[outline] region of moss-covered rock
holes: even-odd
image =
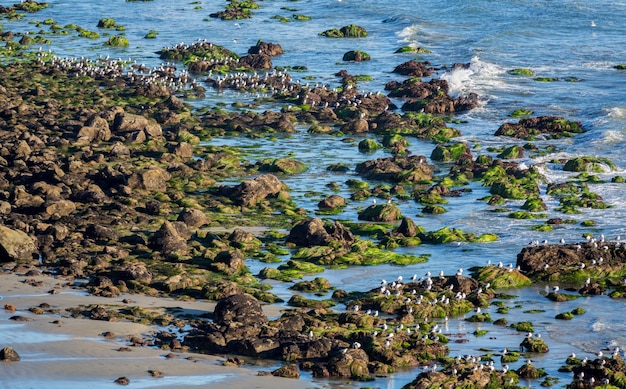
[[[364,220],[376,222],[387,222],[399,220],[403,218],[400,210],[397,206],[392,203],[387,203],[385,204],[374,204],[361,211],[358,216],[358,220]]]
[[[567,171],[576,172],[585,172],[604,173],[612,171],[616,169],[615,165],[610,159],[601,157],[580,157],[571,159],[567,161],[564,165],[563,170]]]
[[[349,61],[356,62],[369,61],[371,60],[371,56],[367,53],[363,51],[359,50],[352,50],[345,53],[342,58],[343,61]]]
[[[125,47],[129,46],[129,42],[127,38],[125,36],[121,35],[116,35],[114,36],[110,36],[105,45],[109,46],[120,47]]]
[[[518,270],[514,269],[503,268],[496,266],[488,266],[480,268],[473,275],[473,277],[482,283],[489,283],[493,289],[510,288],[517,288],[530,285],[532,281]]]
[[[359,151],[368,151],[366,152],[374,151],[383,147],[377,142],[373,139],[369,138],[366,138],[359,142],[358,147]]]

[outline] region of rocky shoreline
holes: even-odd
[[[338,377],[367,382],[401,368],[427,366],[408,387],[517,387],[521,378],[537,379],[542,375],[529,362],[518,369],[496,369],[490,356],[448,357],[447,337],[433,319],[443,320],[476,312],[466,320],[491,322],[480,310],[502,296],[502,289],[546,281],[572,284],[580,295],[610,294],[616,298],[624,296],[625,254],[621,241],[597,237],[573,244],[535,243],[519,252],[516,265],[493,264],[464,273],[434,275],[386,281],[370,291],[333,290],[332,299],[308,299],[297,293],[286,304],[293,307],[270,321],[261,304],[281,301],[261,279],[293,280],[335,266],[390,264],[405,265],[427,261],[426,256],[394,254],[392,248],[455,242],[478,243],[498,240],[497,234],[478,234],[449,227],[429,232],[401,212],[392,199],[415,200],[425,214],[444,213],[448,198],[462,196],[467,183],[475,180],[490,188],[487,206],[500,208],[509,200],[524,200],[523,210],[509,213],[512,219],[540,218],[547,207],[540,195],[545,179],[537,168],[513,161],[530,152],[542,152],[531,141],[575,136],[583,131],[582,124],[559,117],[539,116],[505,124],[493,135],[526,140],[524,145],[503,148],[498,156],[474,155],[467,144],[453,140],[461,134],[442,117],[479,106],[480,96],[450,97],[447,81],[437,78],[446,68],[412,60],[397,66],[392,72],[409,77],[386,84],[384,93],[359,92],[359,79],[344,70],[335,74],[341,88],[294,82],[287,71],[273,68],[271,58],[284,53],[279,44],[258,41],[243,57],[205,40],[161,50],[161,58],[180,62],[149,69],[136,63],[109,59],[59,58],[48,52],[28,50],[28,42],[19,43],[7,34],[3,38],[16,46],[12,59],[0,67],[0,260],[14,273],[31,277],[55,275],[65,280],[87,279],[82,287],[92,295],[114,299],[125,293],[217,302],[215,309],[196,316],[154,314],[140,307],[129,309],[98,304],[65,308],[72,315],[98,321],[124,321],[192,328],[182,339],[168,331],[157,332],[149,344],[164,350],[236,355],[281,360],[286,365],[270,374],[297,379],[301,370],[311,371],[314,377]],[[295,132],[297,126],[307,126],[311,134],[373,135],[359,143],[359,151],[387,147],[391,156],[362,162],[354,169],[361,179],[350,179],[351,200],[328,192],[316,211],[298,207],[281,177],[306,171],[306,163],[292,158],[268,158],[251,164],[237,148],[212,146],[206,140],[222,134],[278,137]],[[589,190],[586,182],[594,182],[593,172],[613,162],[602,158],[582,157],[557,161],[567,171],[580,172],[580,179],[546,186],[565,215],[579,208],[606,208],[602,198]],[[281,108],[264,111],[193,110],[183,99],[203,95],[208,88],[267,93],[266,100]],[[626,369],[619,353],[589,361],[568,360],[565,365],[574,373],[571,388],[595,386],[595,382],[623,387]],[[450,170],[443,173],[407,148],[407,136],[436,142],[430,160],[448,163]],[[341,213],[347,201],[371,199],[373,204],[359,211],[354,224],[318,217]],[[300,292],[328,292],[333,286],[320,277],[293,285]],[[251,257],[274,263],[291,254],[288,262],[251,275],[245,261]],[[549,352],[544,342],[531,336],[520,345],[522,352]],[[357,26],[346,26],[331,35],[366,37]],[[540,227],[544,232],[567,220],[551,219]],[[547,296],[555,301],[572,297],[556,290]],[[227,12],[228,18],[249,15],[246,8]],[[238,184],[215,184],[228,178],[241,180]],[[244,227],[265,229],[263,234],[253,234]],[[386,183],[371,189],[367,179]],[[348,168],[339,164],[327,168],[339,172]],[[390,98],[403,100],[399,111]],[[332,309],[342,303],[348,311]],[[17,12],[3,7],[1,13]]]

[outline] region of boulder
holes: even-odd
[[[203,226],[209,224],[209,220],[207,216],[201,211],[197,209],[186,209],[182,211],[179,215],[177,220],[185,223],[189,227],[194,228]]]
[[[262,309],[261,305],[257,299],[250,295],[241,293],[229,296],[220,300],[215,307],[213,315],[215,323],[219,325],[228,325],[235,322],[247,325],[260,325],[267,324],[268,320]]]
[[[300,373],[298,368],[297,365],[293,364],[288,364],[290,365],[283,366],[275,370],[271,373],[273,376],[289,378],[296,378],[296,379],[300,377]]]
[[[242,253],[237,250],[231,250],[227,251],[223,251],[217,254],[213,262],[211,263],[210,268],[228,275],[238,274],[241,273],[247,269],[244,263],[244,257]]]
[[[271,174],[265,174],[254,179],[245,181],[236,186],[222,186],[219,190],[221,194],[231,198],[236,205],[247,206],[254,206],[261,201],[271,197],[277,197],[280,192],[284,190],[285,186],[277,177]]]
[[[0,262],[25,261],[32,260],[37,248],[35,241],[25,233],[18,230],[14,230],[0,224]]]
[[[302,221],[295,225],[290,232],[286,240],[299,246],[309,247],[316,246],[326,246],[332,241],[339,241],[349,246],[355,240],[353,235],[347,228],[337,221],[333,224],[325,224],[320,218],[310,218]]]
[[[128,179],[128,186],[133,189],[139,189],[160,191],[164,192],[167,188],[166,183],[172,176],[166,171],[159,167],[153,167],[143,171],[132,174]]]
[[[346,205],[346,201],[345,200],[342,196],[336,195],[331,195],[318,203],[318,208],[321,210],[330,210],[345,206]]]
[[[18,353],[11,347],[4,347],[4,348],[0,350],[0,360],[5,361],[10,361],[8,362],[14,361],[18,361],[21,359]]]
[[[283,54],[284,52],[280,44],[277,44],[259,41],[255,46],[251,46],[248,50],[248,54],[263,54],[272,57]]]
[[[59,217],[70,216],[76,212],[76,206],[74,202],[69,200],[60,200],[52,202],[47,205],[45,210],[46,214],[59,218]]]
[[[150,241],[150,245],[152,248],[161,252],[165,255],[175,254],[176,253],[184,255],[188,252],[187,241],[189,233],[185,224],[181,222],[175,222],[165,221],[160,228],[160,229],[153,234]]]

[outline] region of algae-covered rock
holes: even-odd
[[[370,61],[371,59],[370,55],[363,51],[359,50],[353,50],[346,52],[343,56],[342,61],[353,61],[355,62]]]
[[[359,151],[374,151],[381,148],[383,147],[374,140],[375,139],[366,138],[359,142],[358,147]]]
[[[482,283],[490,283],[492,288],[496,289],[505,288],[516,288],[530,285],[532,281],[522,273],[515,269],[501,268],[497,266],[487,266],[479,269],[473,276]]]
[[[378,222],[387,222],[399,220],[403,218],[400,209],[396,205],[387,203],[388,204],[375,204],[371,205],[359,213],[358,218],[360,220],[364,220]]]
[[[418,235],[422,241],[430,243],[437,244],[456,242],[489,242],[498,240],[498,236],[494,234],[486,234],[478,235],[471,233],[467,233],[459,229],[451,228],[446,226],[438,230],[421,233]]]
[[[615,165],[610,159],[601,157],[580,157],[571,159],[566,162],[562,170],[576,172],[585,172],[604,173],[612,171],[616,169]]]
[[[504,159],[516,159],[523,158],[524,156],[524,149],[523,147],[518,145],[514,145],[506,148],[500,153],[496,156],[499,158]]]
[[[305,172],[309,168],[302,162],[294,159],[288,158],[279,158],[275,159],[267,159],[260,162],[259,167],[259,171],[270,172],[277,172],[287,174],[297,174]]]
[[[447,145],[438,144],[434,149],[431,154],[431,159],[435,161],[449,162],[455,161],[462,157],[467,158],[467,157],[471,158],[471,152],[468,143],[455,143]]]
[[[117,35],[115,36],[110,36],[105,45],[109,46],[120,47],[125,47],[129,46],[129,42],[127,38],[125,36],[121,35]]]
[[[321,277],[317,277],[310,281],[305,281],[299,282],[288,288],[290,289],[303,292],[316,293],[324,293],[329,291],[332,287],[330,283],[327,279]]]
[[[520,345],[520,348],[526,350],[530,352],[543,353],[548,353],[549,349],[544,340],[540,338],[527,336]]]

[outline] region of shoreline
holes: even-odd
[[[124,321],[104,321],[72,317],[66,309],[89,304],[115,304],[156,308],[181,308],[186,311],[212,311],[216,303],[200,301],[178,301],[173,299],[127,294],[114,298],[101,297],[81,294],[79,289],[72,289],[66,286],[66,281],[48,276],[25,276],[3,272],[0,276],[0,306],[12,305],[16,308],[15,312],[3,308],[0,313],[0,348],[11,347],[20,355],[21,361],[0,363],[0,386],[7,388],[41,387],[54,388],[88,387],[92,389],[121,387],[113,381],[120,377],[127,377],[130,381],[129,388],[185,388],[209,385],[213,388],[309,388],[317,386],[308,381],[270,376],[257,376],[257,370],[246,367],[230,367],[220,365],[227,357],[186,352],[172,352],[148,346],[133,347],[128,340],[136,335],[141,337],[154,333],[157,327]],[[49,304],[54,313],[35,314],[28,310],[41,304]],[[279,314],[279,307],[264,305],[267,315]],[[42,285],[32,286],[24,282],[27,278],[41,281]],[[161,378],[151,377],[151,371],[163,372]],[[13,316],[26,317],[29,321],[9,320]],[[47,293],[52,289],[61,286],[57,294]],[[102,335],[107,331],[115,335],[106,337]],[[126,305],[124,299],[133,300]]]

